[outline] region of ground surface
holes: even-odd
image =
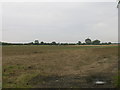
[[[114,78],[117,74],[118,51],[118,50],[117,46],[3,46],[2,52],[3,60],[2,58],[3,68],[3,88],[24,88],[34,87],[37,88],[53,88],[58,87],[65,88],[72,88],[101,87],[115,87],[115,78]],[[106,82],[106,84],[102,85],[96,85],[93,83],[97,80],[101,80]]]

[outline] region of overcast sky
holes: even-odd
[[[2,6],[2,26],[3,36],[2,41],[13,42],[28,42],[33,41],[36,39],[40,40],[38,41],[50,42],[54,41],[59,42],[75,42],[79,41],[84,42],[85,38],[89,38],[93,40],[98,39],[102,41],[103,42],[109,42],[107,41],[113,42],[117,42],[118,40],[118,11],[116,7],[116,3],[114,2],[83,2],[85,3],[79,2],[52,2],[44,2],[46,3],[40,2],[34,2],[30,3],[26,2],[28,3],[3,3]]]

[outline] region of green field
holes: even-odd
[[[116,81],[114,77],[117,76],[118,54],[118,47],[113,45],[99,46],[101,45],[91,46],[83,46],[75,45],[67,46],[69,45],[63,46],[48,46],[42,45],[44,46],[38,45],[40,46],[34,45],[28,46],[23,45],[19,46],[11,45],[9,46],[3,46],[2,48],[2,52],[3,60],[2,58],[3,68],[3,88],[54,88],[58,87],[65,88],[69,88],[94,87],[116,87]],[[108,82],[104,85],[96,86],[93,82],[97,79],[102,79]]]

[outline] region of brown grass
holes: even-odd
[[[87,83],[87,79],[86,78],[91,76],[92,75],[97,75],[99,76],[100,74],[106,77],[107,76],[112,82],[112,77],[116,75],[117,73],[117,68],[118,52],[117,47],[99,47],[81,46],[3,46],[3,87],[19,87],[17,88],[22,87],[95,87],[93,86],[92,85],[92,81],[91,83]],[[103,87],[107,87],[109,86],[114,87],[113,82],[109,85],[101,86]],[[64,85],[60,84],[64,82],[65,83]],[[78,84],[82,82],[82,85]],[[55,81],[58,80],[58,82]]]

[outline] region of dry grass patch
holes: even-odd
[[[98,47],[90,46],[3,46],[3,87],[12,87],[10,88],[17,87],[54,87],[52,86],[60,87],[86,87],[90,87],[91,84],[87,82],[87,77],[91,77],[91,75],[100,75],[96,73],[102,73],[103,77],[107,73],[109,79],[110,79],[117,74],[117,69],[118,53],[117,46],[101,46],[96,46]],[[66,83],[64,85],[60,86],[60,83],[64,83],[62,82]],[[111,87],[114,87],[114,84],[110,84]],[[57,84],[56,79],[58,79],[58,83]],[[45,81],[46,79],[45,84],[44,83],[44,79]],[[103,87],[108,87],[107,85]],[[82,85],[80,84],[78,83],[82,83]]]

